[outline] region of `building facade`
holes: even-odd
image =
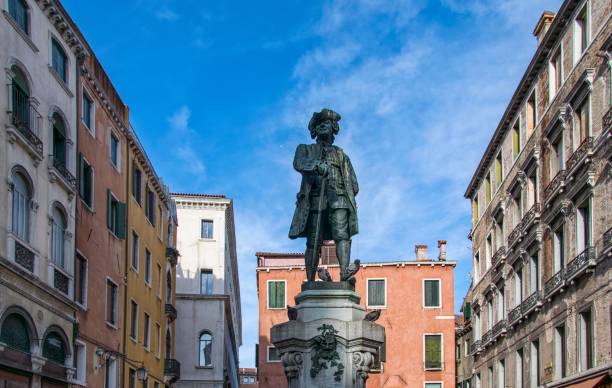
[[[73,359],[73,334],[76,327],[74,294],[75,210],[77,200],[76,171],[76,96],[77,92],[76,68],[79,61],[86,57],[87,51],[64,9],[53,1],[14,0],[0,2],[0,61],[4,69],[5,90],[0,94],[1,113],[0,118],[0,169],[2,176],[0,183],[0,314],[0,385],[16,387],[67,386],[74,376]]]
[[[229,387],[236,388],[240,385],[238,350],[242,342],[241,310],[233,208],[232,200],[223,196],[196,194],[173,194],[173,198],[176,203],[179,225],[177,236],[177,244],[181,254],[181,261],[177,269],[176,285],[178,318],[176,324],[181,336],[176,338],[177,358],[183,367],[177,387],[209,387],[220,388]]]
[[[377,360],[375,369],[367,381],[367,387],[416,387],[439,388],[452,386],[455,381],[454,349],[455,345],[454,286],[454,274],[455,262],[446,260],[446,242],[441,241],[439,259],[428,259],[426,246],[418,245],[416,250],[417,260],[376,263],[362,263],[356,278],[356,291],[362,298],[361,303],[368,310],[380,309],[382,313],[377,323],[385,327],[386,335],[386,348],[381,350],[384,355],[384,362]],[[265,387],[287,387],[287,382],[279,355],[270,342],[270,330],[272,326],[287,321],[287,305],[294,305],[293,297],[301,291],[301,285],[306,279],[303,253],[289,254],[261,252],[257,256],[257,278],[259,302],[259,342],[256,355],[259,385]],[[327,267],[334,279],[340,278],[333,242],[328,242],[323,248],[321,265]]]
[[[463,387],[593,386],[609,378],[612,366],[610,342],[610,252],[612,239],[611,180],[612,173],[610,140],[612,95],[611,91],[612,47],[612,4],[605,0],[565,0],[557,13],[544,12],[533,32],[538,41],[537,50],[485,152],[465,194],[472,202],[474,223],[470,236],[473,246],[473,283],[462,306],[465,322],[458,330],[458,342],[463,348],[458,363],[457,383]]]
[[[257,372],[257,368],[240,368],[239,371],[240,387],[253,388],[258,388]]]

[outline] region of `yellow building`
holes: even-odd
[[[170,385],[180,377],[180,365],[173,359],[174,321],[176,317],[175,300],[175,269],[178,252],[174,249],[176,232],[176,209],[167,189],[157,175],[134,131],[130,127],[130,135],[128,139],[128,190],[127,201],[126,260],[124,313],[125,319],[124,336],[124,386],[128,388],[137,387],[158,388]]]

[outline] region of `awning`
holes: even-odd
[[[604,383],[608,376],[607,375],[601,376],[602,375],[594,377],[593,377],[589,379],[570,385],[567,387],[578,388],[587,388],[602,387],[604,386],[599,384]]]

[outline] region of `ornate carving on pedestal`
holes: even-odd
[[[339,361],[340,357],[337,350],[337,339],[336,337],[337,331],[332,325],[324,324],[317,329],[322,333],[314,338],[313,350],[311,358],[312,366],[310,370],[310,375],[314,379],[321,369],[327,369],[331,367],[336,367],[336,371],[334,374],[335,381],[341,381],[344,370],[344,365]]]
[[[303,355],[299,352],[288,352],[283,354],[281,359],[284,367],[284,371],[289,383],[289,387],[297,387],[299,377],[303,362]]]
[[[565,219],[567,219],[573,212],[573,204],[570,200],[566,199],[561,202],[560,211]]]
[[[366,352],[354,352],[352,357],[353,361],[353,366],[355,370],[355,377],[354,388],[365,388],[368,375],[372,366],[374,362],[374,357],[372,353]]]

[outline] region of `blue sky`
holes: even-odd
[[[312,112],[329,106],[343,115],[337,143],[351,156],[360,184],[359,205],[360,233],[353,241],[353,256],[366,261],[414,259],[414,243],[428,243],[432,257],[437,252],[437,239],[448,239],[449,258],[457,260],[455,300],[457,310],[470,282],[469,202],[462,196],[480,157],[537,45],[531,33],[543,9],[558,10],[562,0],[398,0],[278,1],[274,2],[181,0],[117,0],[95,1],[63,0],[66,7],[80,27],[130,109],[132,122],[156,167],[172,191],[224,194],[234,199],[243,315],[243,345],[240,351],[241,367],[253,366],[257,336],[256,251],[303,251],[304,240],[292,241],[286,238],[300,177],[291,167],[295,145],[310,141],[306,127]]]

